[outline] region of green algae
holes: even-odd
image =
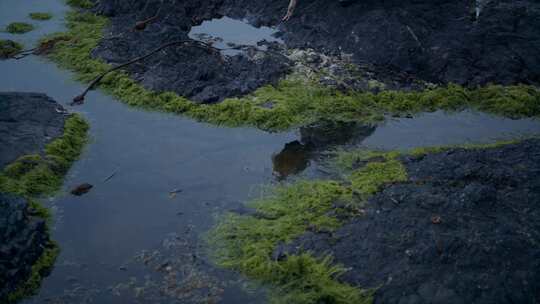
[[[64,126],[64,134],[47,145],[44,155],[29,155],[23,156],[5,168],[0,174],[0,192],[11,193],[25,197],[29,202],[29,212],[50,222],[51,218],[49,210],[36,201],[37,197],[47,194],[53,194],[61,187],[63,179],[71,164],[75,161],[82,151],[87,139],[88,125],[80,115],[76,114],[67,119]],[[31,274],[27,281],[22,284],[18,289],[8,296],[7,303],[14,303],[21,299],[34,294],[39,287],[43,277],[47,275],[53,266],[60,249],[56,243],[52,241],[46,245],[41,256],[32,267]]]
[[[13,163],[7,166],[0,174],[0,191],[12,193],[27,197],[34,197],[45,194],[52,194],[60,188],[62,183],[63,177],[69,168],[70,164],[78,158],[86,142],[86,133],[88,129],[88,125],[80,115],[72,115],[65,123],[63,136],[55,140],[46,146],[45,152],[45,156],[37,155],[29,155],[21,157]]]
[[[14,22],[9,24],[8,24],[5,29],[6,32],[14,34],[23,34],[32,31],[35,27],[31,24],[26,23],[22,22]]]
[[[34,20],[44,21],[52,19],[52,14],[43,12],[35,12],[29,14],[29,17]]]
[[[77,8],[85,9],[89,9],[94,7],[94,3],[92,1],[88,0],[67,0],[67,4],[70,6]]]
[[[244,216],[230,213],[224,216],[209,234],[209,241],[212,246],[212,255],[219,266],[238,270],[249,277],[274,286],[271,301],[278,303],[370,303],[370,294],[350,285],[339,282],[338,278],[346,270],[338,265],[333,265],[331,257],[318,258],[306,253],[290,256],[286,259],[277,261],[272,258],[272,252],[279,243],[288,242],[304,233],[308,229],[325,229],[332,230],[339,227],[339,221],[327,214],[335,201],[348,200],[352,199],[350,190],[336,182],[328,181],[300,181],[295,184],[276,188],[272,195],[251,203],[250,206],[257,210],[258,216]]]
[[[11,40],[0,40],[0,58],[8,58],[20,52],[23,48],[24,47],[20,44]]]
[[[362,212],[354,212],[364,208],[368,199],[389,184],[407,182],[408,178],[407,170],[400,160],[403,156],[420,155],[416,150],[404,152],[390,151],[352,150],[350,151],[337,151],[331,163],[342,173],[343,179],[339,180],[310,181],[300,180],[286,186],[279,186],[262,198],[247,204],[256,211],[248,215],[229,213],[219,218],[217,225],[209,232],[208,239],[214,259],[219,266],[235,270],[249,277],[274,286],[271,301],[277,303],[373,303],[373,290],[365,290],[358,286],[352,286],[341,282],[339,278],[345,270],[343,266],[334,264],[331,256],[315,256],[308,252],[302,251],[281,259],[272,254],[280,244],[286,244],[308,231],[333,231],[343,224],[343,215],[347,218],[361,216]],[[474,149],[491,149],[516,143],[517,139],[486,144],[468,144],[459,146],[423,148],[422,153],[437,153],[451,148]],[[344,205],[348,207],[341,212],[337,209]]]
[[[416,92],[394,91],[383,91],[377,94],[366,92],[342,92],[320,85],[296,75],[291,75],[274,86],[265,86],[246,96],[239,98],[229,98],[220,103],[212,105],[197,104],[172,92],[160,93],[149,91],[133,80],[125,72],[119,71],[110,74],[104,78],[99,87],[128,104],[148,109],[182,114],[198,120],[226,126],[252,126],[271,131],[280,131],[311,123],[323,118],[340,121],[349,121],[372,122],[384,119],[384,115],[407,115],[421,112],[438,110],[457,111],[465,109],[473,109],[499,115],[516,118],[527,117],[538,117],[540,113],[540,90],[532,86],[521,85],[509,86],[488,85],[484,87],[469,89],[452,84]],[[70,37],[69,41],[58,41],[50,57],[60,65],[76,72],[80,81],[89,82],[111,67],[101,60],[92,58],[89,54],[98,44],[108,23],[106,18],[86,12],[70,12],[67,17],[69,31],[60,35]]]
[[[405,154],[417,157],[421,157],[428,154],[432,154],[444,152],[453,149],[479,150],[484,149],[491,149],[501,147],[507,145],[515,144],[523,140],[523,138],[519,139],[514,139],[497,141],[492,143],[482,143],[484,144],[476,143],[472,143],[456,145],[441,146],[429,147],[421,147],[410,150]]]
[[[208,234],[208,240],[214,260],[218,266],[238,271],[250,278],[272,286],[271,303],[373,303],[373,290],[365,290],[358,286],[353,286],[340,282],[339,277],[346,271],[343,266],[335,264],[331,256],[316,256],[304,251],[288,256],[284,259],[277,259],[273,254],[279,244],[286,244],[308,231],[332,231],[342,226],[342,214],[346,218],[361,216],[362,212],[355,212],[364,208],[368,199],[389,184],[407,182],[409,178],[405,167],[400,160],[402,156],[421,155],[415,150],[405,152],[391,151],[351,150],[353,151],[337,151],[332,162],[342,174],[343,180],[306,181],[301,179],[287,186],[278,186],[270,194],[247,204],[256,211],[249,215],[229,213],[219,218],[218,223]],[[423,148],[422,153],[437,153],[451,148],[474,149],[491,149],[518,142],[514,140],[483,144],[468,144],[459,146]],[[348,207],[342,211],[336,210],[344,205]]]
[[[350,165],[351,172],[344,181],[306,181],[300,180],[290,185],[277,187],[272,194],[247,204],[256,210],[256,215],[240,215],[231,213],[222,217],[209,235],[209,242],[213,250],[212,254],[219,266],[236,270],[252,278],[277,287],[272,299],[279,303],[287,302],[296,303],[372,303],[372,291],[366,290],[340,282],[338,277],[345,271],[342,266],[333,264],[331,256],[315,257],[308,252],[292,255],[282,260],[274,260],[271,255],[279,244],[288,243],[308,231],[331,231],[340,227],[343,223],[337,216],[341,215],[354,216],[356,211],[363,207],[367,199],[387,184],[407,181],[407,171],[398,159],[399,153],[393,152],[363,152],[347,157],[346,163]],[[352,169],[357,160],[368,161],[365,165],[357,169]],[[335,205],[346,205],[346,210],[337,210]],[[298,270],[298,263],[302,263],[302,272]]]
[[[405,168],[401,162],[395,158],[391,158],[381,162],[377,161],[368,163],[363,167],[353,172],[349,178],[352,185],[353,190],[365,197],[374,194],[380,190],[382,186],[392,183],[407,181],[407,173]]]

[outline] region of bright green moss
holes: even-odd
[[[18,43],[11,40],[0,40],[0,58],[8,58],[16,54],[22,50],[23,49],[22,45]]]
[[[35,155],[23,156],[13,163],[7,166],[0,175],[0,191],[14,193],[28,197],[32,197],[44,194],[49,194],[54,192],[61,186],[63,177],[69,168],[69,166],[79,155],[86,141],[86,134],[88,127],[87,123],[78,115],[74,115],[67,120],[64,127],[64,132],[63,136],[55,140],[46,146],[46,156]]]
[[[471,150],[484,149],[489,149],[501,147],[506,145],[513,144],[517,143],[523,139],[514,139],[508,140],[498,141],[493,143],[481,144],[470,144],[452,145],[446,146],[426,147],[422,147],[413,149],[407,153],[412,156],[419,157],[429,154],[440,153],[452,149],[458,149],[458,148]]]
[[[331,163],[336,166],[338,170],[345,171],[350,171],[354,169],[363,163],[366,163],[375,159],[390,159],[395,158],[399,156],[399,152],[385,152],[362,149],[358,149],[356,150],[343,150],[335,152],[332,159]]]
[[[218,265],[237,270],[250,277],[275,286],[278,290],[272,299],[277,303],[372,303],[371,292],[339,282],[339,276],[344,270],[341,266],[333,264],[331,257],[317,258],[307,253],[289,256],[285,259],[277,261],[271,257],[278,244],[287,243],[309,230],[334,230],[343,224],[336,216],[341,214],[336,206],[348,205],[347,212],[353,212],[362,206],[369,197],[381,189],[383,185],[396,182],[404,182],[408,179],[406,170],[398,159],[399,153],[393,152],[353,151],[355,152],[340,152],[335,162],[343,165],[347,171],[352,171],[348,179],[349,185],[336,181],[298,181],[288,186],[278,187],[273,194],[248,204],[256,210],[256,214],[248,216],[233,214],[229,214],[223,217],[209,235],[209,240]],[[358,169],[354,169],[358,161],[367,162]]]
[[[67,4],[73,7],[79,8],[88,9],[92,8],[94,5],[92,1],[86,0],[67,0]]]
[[[31,31],[34,30],[34,26],[30,24],[22,22],[13,22],[15,23],[11,23],[5,28],[6,32],[8,32],[14,34],[23,34]]]
[[[407,173],[405,168],[401,162],[395,158],[391,158],[380,162],[377,161],[368,163],[363,167],[353,172],[349,178],[351,182],[353,190],[355,191],[364,197],[371,195],[379,191],[382,186],[391,183],[407,181]]]
[[[345,270],[337,265],[332,265],[331,258],[316,258],[308,254],[293,255],[281,261],[272,260],[272,253],[278,243],[287,242],[302,234],[308,229],[336,229],[339,225],[339,220],[327,215],[335,201],[351,200],[351,191],[336,182],[326,181],[318,181],[312,182],[300,181],[292,185],[277,188],[272,196],[250,203],[258,212],[257,217],[232,214],[226,215],[209,235],[210,242],[213,246],[213,255],[220,266],[235,269],[257,280],[276,286],[272,299],[277,303],[370,303],[370,296],[359,289],[338,281],[339,276]]]
[[[53,15],[49,13],[39,12],[33,12],[35,13],[30,13],[29,16],[31,19],[36,20],[43,21],[52,19]]]
[[[266,130],[279,131],[310,123],[322,118],[331,120],[373,122],[384,118],[383,114],[401,115],[438,110],[455,111],[470,108],[495,114],[514,117],[536,117],[540,115],[540,90],[531,86],[488,86],[476,89],[468,89],[452,84],[445,87],[438,87],[419,92],[383,91],[377,94],[356,92],[342,93],[302,79],[293,75],[273,86],[266,86],[257,90],[251,95],[240,98],[231,98],[214,105],[199,105],[172,92],[156,93],[145,89],[123,72],[116,72],[105,77],[100,87],[126,103],[134,106],[186,115],[195,119],[221,125],[234,126],[254,126]],[[107,19],[88,13],[70,13],[67,17],[69,32],[61,35],[71,37],[71,41],[58,42],[51,58],[62,66],[77,72],[79,80],[88,82],[111,67],[102,61],[90,57],[90,53],[97,45],[107,24]]]

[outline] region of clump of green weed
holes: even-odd
[[[23,34],[32,31],[35,27],[31,24],[26,23],[22,22],[13,22],[6,26],[5,30],[9,33],[16,34]]]
[[[43,12],[35,12],[29,14],[29,17],[34,20],[44,21],[52,19],[52,14]]]

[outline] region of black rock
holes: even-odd
[[[64,109],[60,105],[50,98],[43,94],[31,93],[0,93],[0,169],[14,161],[19,157],[24,155],[41,153],[44,149],[46,144],[63,134],[65,118]]]
[[[540,58],[537,54],[540,47],[540,2],[531,0],[519,1],[506,0],[490,1],[457,0],[453,1],[436,0],[344,1],[310,0],[308,4],[300,5],[291,20],[282,24],[281,18],[286,11],[287,1],[239,0],[135,1],[101,0],[96,11],[113,18],[108,39],[103,40],[93,54],[114,64],[143,54],[167,41],[187,39],[190,28],[204,21],[223,16],[247,20],[255,26],[279,26],[279,36],[289,48],[313,48],[320,52],[337,55],[352,54],[353,60],[362,65],[368,64],[401,76],[400,81],[407,82],[412,78],[438,83],[455,83],[474,86],[492,82],[506,84],[523,83],[540,85]],[[144,63],[130,68],[132,75],[146,87],[160,91],[171,90],[200,102],[216,102],[226,97],[245,94],[264,84],[271,83],[288,71],[288,64],[281,57],[269,56],[256,60],[243,56],[237,56],[224,64],[217,55],[198,49],[177,48],[168,50]],[[158,19],[141,32],[130,31],[136,22],[153,16],[159,11],[168,17]]]
[[[8,295],[16,290],[19,285],[27,280],[31,272],[32,266],[42,254],[45,247],[50,241],[47,233],[45,220],[29,213],[28,202],[24,199],[11,195],[0,193],[0,303],[4,303]]]
[[[536,139],[494,149],[482,150],[470,150],[458,149],[414,159],[403,159],[411,182],[390,185],[368,201],[365,215],[352,220],[332,234],[307,232],[292,243],[277,248],[274,257],[282,259],[292,253],[302,250],[314,252],[319,255],[331,254],[337,262],[350,269],[340,278],[346,282],[365,288],[377,288],[374,303],[538,303],[540,299],[540,196],[540,140]]]

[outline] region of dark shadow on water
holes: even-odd
[[[287,143],[281,151],[272,157],[274,175],[279,181],[284,180],[289,176],[299,174],[308,168],[312,160],[316,160],[320,152],[325,151],[337,146],[352,144],[358,144],[368,137],[376,130],[376,126],[362,124],[351,122],[340,122],[324,120],[308,126],[300,128],[300,139]]]

